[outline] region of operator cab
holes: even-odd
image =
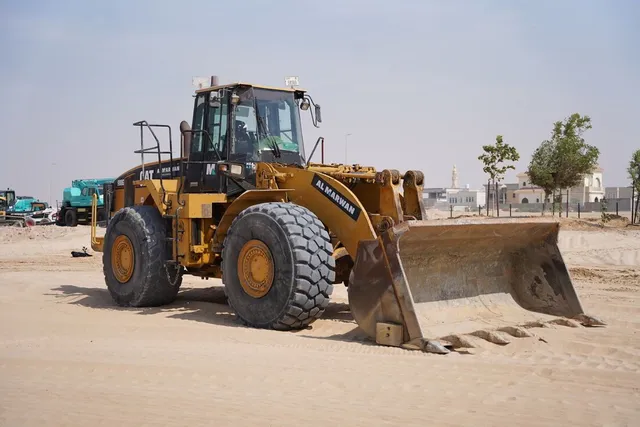
[[[213,192],[234,195],[256,186],[256,162],[263,162],[302,166],[306,163],[299,109],[309,109],[309,98],[302,89],[277,89],[239,83],[231,85],[216,86],[196,91],[191,129],[184,121],[180,127],[184,139],[183,154],[188,159],[184,192]],[[314,104],[318,119],[320,107]]]
[[[15,191],[11,190],[7,189],[9,190],[0,190],[0,206],[4,209],[6,209],[14,205],[16,201]]]

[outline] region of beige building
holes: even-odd
[[[504,205],[506,204],[519,203],[515,192],[519,189],[519,185],[516,183],[498,183],[498,195],[500,204]],[[485,195],[486,196],[488,190],[488,202],[490,206],[495,206],[495,187],[492,183],[487,191],[487,184],[483,184],[483,187]]]
[[[518,185],[518,189],[512,192],[512,196],[515,196],[515,203],[543,203],[545,197],[544,190],[537,186],[532,185],[529,181],[529,176],[525,173],[517,173]]]
[[[443,210],[448,210],[452,208],[455,210],[475,210],[480,206],[484,205],[486,196],[485,190],[479,190],[471,189],[468,184],[461,188],[459,187],[458,178],[458,173],[455,164],[452,170],[452,186],[449,188],[423,188],[423,199],[426,208],[431,208]]]
[[[423,199],[426,207],[444,210],[448,210],[452,207],[456,208],[475,209],[485,204],[486,195],[484,190],[470,189],[468,185],[463,188],[425,188],[423,191]]]
[[[605,195],[605,189],[603,183],[603,169],[597,166],[593,173],[585,176],[581,185],[568,189],[562,189],[562,202],[567,202],[567,196],[570,203],[600,202]],[[514,191],[516,203],[542,203],[544,199],[544,191],[539,187],[530,184],[528,175],[524,173],[517,174],[518,182],[518,189]]]

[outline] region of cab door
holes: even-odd
[[[205,140],[203,176],[203,190],[207,192],[216,193],[222,192],[225,177],[220,176],[217,166],[219,162],[227,160],[227,144],[224,142],[227,140],[229,116],[229,91],[211,92],[207,107],[206,122],[207,134],[202,135]]]
[[[228,95],[219,97],[218,92],[208,92],[197,95],[195,103],[190,151],[186,174],[186,179],[184,191],[188,193],[220,193],[222,180],[218,173],[217,163],[227,158],[224,141],[227,133],[228,119]]]
[[[189,193],[200,191],[203,173],[202,169],[204,156],[203,147],[204,136],[202,132],[205,128],[206,106],[207,93],[201,93],[196,96],[191,131],[192,129],[191,142],[185,176],[186,180],[184,187],[184,192]]]

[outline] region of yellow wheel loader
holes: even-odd
[[[335,285],[343,282],[347,286],[350,309],[359,327],[377,343],[444,354],[455,348],[472,346],[474,337],[503,345],[512,337],[530,336],[527,327],[551,322],[575,326],[604,324],[596,318],[585,315],[557,245],[559,226],[556,222],[525,222],[518,220],[460,220],[426,221],[422,197],[423,173],[352,165],[311,163],[305,152],[299,112],[308,110],[316,128],[321,120],[320,108],[303,89],[275,88],[243,83],[220,85],[212,81],[212,86],[196,90],[191,125],[184,121],[180,124],[180,158],[173,158],[172,127],[140,121],[133,124],[140,128],[140,167],[129,170],[104,187],[104,202],[108,217],[105,237],[97,237],[95,220],[91,232],[92,249],[103,252],[103,271],[108,289],[117,305],[138,307],[167,305],[176,299],[183,274],[222,279],[229,304],[243,323],[251,327],[290,330],[305,328],[323,315]],[[168,147],[161,147],[162,132],[168,133]],[[145,145],[144,135],[151,135],[153,143]]]
[[[6,220],[6,214],[7,202],[5,197],[1,196],[0,197],[0,224],[3,224]]]

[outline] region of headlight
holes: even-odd
[[[218,164],[218,171],[229,174],[229,175],[233,175],[241,177],[243,176],[243,169],[242,165],[236,164],[232,164],[220,163],[222,164]]]

